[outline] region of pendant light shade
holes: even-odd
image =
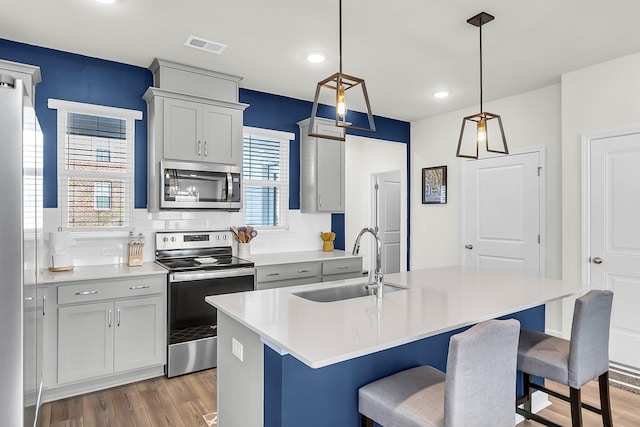
[[[482,55],[482,26],[487,23],[493,20],[493,16],[485,12],[482,12],[477,15],[467,20],[468,23],[479,28],[480,38],[480,113],[470,116],[465,117],[463,120],[456,155],[458,157],[477,159],[479,154],[479,145],[484,145],[487,152],[504,154],[508,154],[508,149],[501,118],[499,115],[483,111],[483,78]]]
[[[326,92],[330,92],[332,97],[335,101],[335,122],[336,126],[347,129],[361,130],[375,132],[376,129],[367,91],[365,82],[363,79],[342,73],[342,0],[339,0],[339,71],[318,83],[316,89],[309,127],[309,136],[344,141],[344,131],[340,137],[333,134],[322,134],[316,127],[314,121],[317,116],[321,96]],[[348,108],[358,101],[366,107],[367,113],[368,127],[354,125],[349,121],[348,114]]]

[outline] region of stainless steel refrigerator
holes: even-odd
[[[40,81],[39,68],[0,60],[0,181],[3,196],[0,200],[0,412],[3,426],[39,426],[38,411],[42,387],[43,338],[42,333],[44,310],[42,292],[38,286],[38,257],[42,236],[41,218],[42,150],[38,147],[37,122],[33,108],[34,85]]]

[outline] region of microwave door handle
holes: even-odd
[[[229,171],[227,174],[227,201],[230,202],[233,200],[233,188],[232,175]]]

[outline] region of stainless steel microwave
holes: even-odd
[[[160,209],[205,209],[238,210],[242,208],[241,193],[241,168],[236,166],[202,163],[163,161],[160,165],[160,175],[161,179],[160,186]]]

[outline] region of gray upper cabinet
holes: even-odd
[[[170,92],[150,87],[144,98],[148,101],[149,121],[149,156],[155,167],[162,160],[195,161],[242,166],[242,139],[243,111],[246,105],[223,102]]]
[[[165,159],[191,161],[199,161],[242,166],[242,111],[237,109],[180,99],[164,97],[163,131],[164,135],[162,147]]]
[[[339,213],[344,212],[345,202],[345,146],[343,141],[339,141],[308,136],[309,118],[299,122],[301,147],[300,148],[300,187],[301,213],[325,212]],[[316,118],[314,122],[315,132],[327,135],[343,136],[345,130],[336,126],[333,120],[322,119]]]

